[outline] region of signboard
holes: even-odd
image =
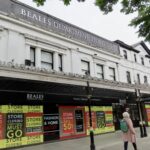
[[[54,139],[58,139],[59,133],[59,115],[57,114],[45,114],[43,120],[44,118],[44,140],[46,141]]]
[[[73,112],[63,112],[62,115],[63,129],[62,133],[63,132],[65,134],[70,134],[74,133],[74,122],[73,115],[74,117]]]

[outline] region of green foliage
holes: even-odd
[[[120,2],[122,5],[122,9],[120,10],[122,13],[129,14],[135,12],[139,13],[138,14],[138,16],[132,19],[130,25],[130,26],[139,27],[138,34],[140,37],[144,37],[146,41],[150,42],[150,0],[95,0],[95,5],[99,7],[100,10],[104,12],[104,14],[108,14],[108,13],[113,11],[113,6],[118,3]],[[44,5],[44,4],[46,0],[32,0],[37,3],[37,6]],[[69,5],[71,1],[72,0],[61,0],[63,1],[65,5]],[[76,0],[79,2],[83,2],[86,0]]]

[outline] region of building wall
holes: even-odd
[[[17,63],[18,64],[25,64],[25,59],[30,59],[30,48],[31,46],[36,48],[36,54],[35,58],[36,60],[35,67],[40,68],[41,68],[41,50],[43,49],[49,52],[53,52],[54,66],[54,70],[58,71],[58,54],[62,54],[63,56],[63,72],[65,72],[77,74],[82,74],[81,69],[81,60],[89,61],[90,65],[90,70],[91,74],[89,74],[93,77],[96,77],[97,67],[96,69],[96,64],[100,64],[104,65],[104,73],[105,73],[104,77],[109,80],[109,67],[111,67],[115,68],[116,80],[119,81],[117,64],[118,64],[120,60],[119,56],[111,54],[105,51],[105,49],[98,49],[66,39],[55,34],[55,35],[51,33],[24,23],[20,24],[11,18],[9,18],[12,22],[1,19],[0,21],[1,27],[0,33],[1,35],[0,43],[0,47],[2,50],[0,52],[1,53],[0,58],[1,61]]]

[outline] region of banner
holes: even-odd
[[[73,112],[63,112],[62,115],[63,129],[63,133],[66,134],[74,133],[74,125]]]
[[[3,115],[4,114],[0,113],[0,140],[3,139],[3,125],[4,127]]]
[[[150,126],[150,105],[146,104],[145,107],[147,116],[148,126]]]
[[[1,105],[0,108],[0,149],[3,148],[7,148],[20,146],[30,144],[40,143],[43,142],[43,118],[42,120],[43,112],[43,106],[32,106],[10,105]]]

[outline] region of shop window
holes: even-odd
[[[30,47],[30,56],[31,66],[35,66],[35,48],[34,47]]]
[[[97,64],[97,77],[101,79],[104,79],[104,76],[103,65]]]
[[[81,70],[83,75],[86,75],[87,73],[90,74],[90,66],[88,65],[90,65],[88,61],[81,60]]]
[[[115,72],[115,68],[113,68],[109,67],[109,74],[110,80],[111,80],[115,81],[116,79]]]
[[[76,131],[77,133],[84,132],[84,122],[83,115],[84,117],[83,112],[82,110],[75,110],[75,114],[76,126]]]
[[[53,53],[45,51],[42,51],[41,54],[41,67],[46,69],[51,70],[53,69]]]

